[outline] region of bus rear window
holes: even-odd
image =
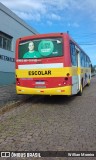
[[[41,58],[56,57],[61,56],[63,55],[62,42],[62,38],[51,38],[49,39],[37,39],[26,41],[21,42],[19,45],[19,54],[18,52],[19,56],[18,54],[19,59],[28,59]]]

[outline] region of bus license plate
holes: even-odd
[[[35,88],[46,88],[46,86],[35,86]]]
[[[35,84],[41,84],[41,85],[46,83],[43,81],[36,81]]]

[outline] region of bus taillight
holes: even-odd
[[[20,85],[19,78],[16,78],[16,84],[19,85]]]
[[[64,80],[63,84],[66,85],[71,85],[71,77],[65,77]]]
[[[65,77],[65,81],[68,81],[68,77]]]

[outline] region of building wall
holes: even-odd
[[[0,70],[0,86],[3,85],[9,85],[15,83],[15,73],[13,72],[1,72]]]
[[[0,48],[0,85],[4,84],[4,85],[8,84],[15,83],[15,73],[14,75],[15,69],[15,63],[9,59],[10,60],[6,60],[6,56],[9,57],[11,57],[13,60],[15,57],[15,49],[16,39],[19,39],[17,38],[25,36],[30,35],[38,33],[37,32],[26,24],[26,23],[17,16],[11,11],[0,3],[0,31],[5,33],[13,37],[12,40],[12,49],[13,50],[9,51],[5,49]]]

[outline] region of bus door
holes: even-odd
[[[73,48],[74,48],[74,49],[72,53],[71,52],[72,58],[72,66],[73,70],[72,83],[72,94],[77,94],[80,89],[80,77],[79,73],[80,63],[80,50],[79,49],[75,44]]]
[[[81,80],[80,75],[80,50],[76,45],[75,47],[76,51],[76,55],[77,67],[77,91],[81,90],[80,89]]]

